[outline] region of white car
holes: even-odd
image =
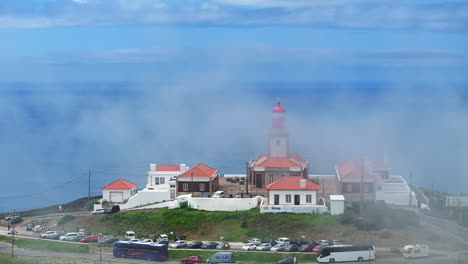
[[[272,247],[273,246],[269,243],[261,243],[260,245],[256,246],[256,250],[259,251],[269,251]]]
[[[56,236],[57,236],[57,232],[55,231],[48,231],[45,233],[40,234],[40,237],[43,238],[52,238]]]
[[[275,241],[277,245],[289,245],[290,243],[290,242],[289,238],[284,237],[280,237],[282,238],[279,238],[276,240]]]
[[[187,247],[187,242],[184,240],[179,240],[177,241],[176,241],[170,244],[169,245],[170,248],[183,248]]]
[[[247,241],[250,243],[254,243],[252,244],[258,245],[262,243],[261,239],[257,238],[252,238]]]
[[[150,239],[145,239],[139,242],[146,243],[154,243],[154,241]]]
[[[71,233],[67,233],[67,234],[60,237],[59,240],[66,241],[70,241],[77,237],[79,234],[75,232],[69,232]]]
[[[284,245],[277,244],[269,249],[271,250],[269,251],[276,252],[277,252],[279,248],[286,246]]]
[[[97,209],[92,212],[93,216],[94,215],[104,214],[104,209],[102,208],[98,209]]]
[[[217,191],[213,194],[213,198],[223,198],[225,194],[225,192],[223,191]]]
[[[130,239],[129,242],[134,243],[142,242],[138,239],[134,238],[135,239]]]
[[[242,250],[251,251],[249,250],[254,250],[256,249],[256,245],[252,243],[246,243],[243,247],[242,245]]]

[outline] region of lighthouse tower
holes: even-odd
[[[272,126],[270,134],[269,143],[269,157],[288,157],[288,132],[285,126],[286,117],[285,116],[286,111],[281,105],[280,101],[278,100],[276,105],[272,111]]]

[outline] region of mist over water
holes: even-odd
[[[468,154],[468,127],[464,121],[468,115],[466,83],[439,84],[426,82],[350,81],[282,81],[240,82],[222,81],[222,76],[215,79],[184,79],[182,75],[177,81],[154,83],[144,81],[32,82],[11,82],[2,84],[0,94],[0,123],[2,130],[0,160],[4,190],[0,196],[0,211],[20,210],[62,203],[88,195],[88,170],[92,170],[91,195],[99,195],[103,186],[121,177],[138,184],[138,188],[144,188],[147,179],[145,175],[150,163],[165,164],[186,164],[193,166],[200,162],[219,169],[221,173],[245,173],[246,162],[267,150],[268,131],[271,125],[271,111],[278,96],[287,111],[287,123],[290,133],[290,150],[309,160],[311,174],[332,174],[336,163],[349,159],[387,159],[394,173],[408,178],[410,170],[413,174],[413,182],[421,186],[454,193],[465,192],[468,182],[465,173]]]

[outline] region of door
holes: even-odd
[[[274,196],[274,205],[279,205],[279,196],[280,195],[276,194]]]
[[[123,192],[110,192],[110,202],[123,202]]]
[[[294,195],[294,204],[296,205],[300,205],[300,195]]]
[[[256,187],[258,188],[262,188],[263,186],[263,175],[261,174],[256,174]]]

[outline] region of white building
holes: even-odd
[[[150,168],[147,173],[147,183],[145,188],[130,198],[128,200],[124,205],[121,205],[121,209],[127,209],[159,203],[176,199],[177,195],[176,184],[178,175],[179,176],[189,168],[185,164],[181,164],[180,167],[176,165],[162,165],[150,164]]]
[[[455,196],[451,196],[447,195],[446,198],[446,206],[449,207],[467,207],[468,205],[468,196],[464,195]]]
[[[123,203],[136,193],[136,184],[130,182],[123,179],[119,179],[115,181],[103,187],[102,186],[103,194],[103,200],[114,203]]]
[[[344,203],[345,199],[343,195],[330,195],[330,211],[331,215],[336,215],[343,214],[344,212]]]
[[[317,205],[317,193],[320,189],[320,186],[300,176],[286,176],[266,186],[268,193],[268,206],[261,206],[261,212],[264,213],[288,212],[297,213],[322,213],[326,211],[325,205]]]
[[[383,179],[383,180],[377,187],[376,196],[376,200],[383,200],[386,204],[406,206],[410,205],[416,207],[418,206],[418,204],[415,193],[410,189],[410,187],[402,176],[394,175],[390,175],[387,179]]]

